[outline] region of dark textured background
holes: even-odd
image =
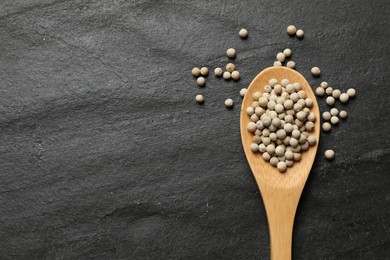
[[[390,197],[389,82],[390,2],[386,0],[370,1],[221,1],[103,1],[1,0],[0,8],[0,259],[269,259],[269,243],[266,218],[259,192],[244,156],[239,135],[239,88],[248,85],[256,74],[273,63],[275,54],[287,47],[291,48],[299,71],[315,86],[325,79],[331,86],[344,90],[354,86],[359,94],[345,107],[350,116],[330,133],[322,135],[317,158],[303,194],[297,214],[293,242],[293,259],[390,259]],[[205,89],[198,88],[190,72],[193,66],[223,67],[227,62],[224,50],[234,46],[238,52],[236,63],[243,77],[237,84],[209,76]],[[284,29],[291,23],[305,30],[304,41],[288,37]],[[329,164],[323,157],[323,152],[329,148],[336,150],[337,158]],[[315,80],[308,71],[313,65],[322,68],[322,76]],[[250,37],[244,41],[237,36],[241,26],[250,30]],[[197,93],[204,93],[207,102],[201,107],[193,100]],[[222,102],[232,97],[236,104],[233,110],[227,110]],[[320,105],[323,112],[326,107],[321,98]]]

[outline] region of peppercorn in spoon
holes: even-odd
[[[298,72],[289,68],[283,67],[271,67],[264,70],[255,77],[251,83],[243,99],[240,115],[240,121],[241,137],[245,153],[249,164],[260,190],[265,207],[269,226],[270,242],[271,260],[287,260],[291,259],[292,234],[295,214],[298,203],[303,189],[311,169],[317,152],[320,129],[320,117],[318,105],[314,94],[305,78]],[[258,153],[251,150],[252,134],[247,127],[251,119],[246,112],[246,108],[252,105],[253,101],[252,95],[256,92],[263,92],[263,87],[269,84],[270,79],[276,79],[279,83],[283,79],[287,79],[291,82],[298,82],[308,98],[312,100],[311,112],[315,114],[314,128],[310,134],[318,140],[308,150],[303,153],[299,160],[295,161],[292,167],[287,168],[286,172],[281,172],[267,161]]]

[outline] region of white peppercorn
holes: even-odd
[[[270,93],[272,91],[272,87],[269,85],[265,85],[267,86],[263,86],[265,87],[263,88],[265,93],[263,94]]]
[[[251,121],[256,122],[259,120],[259,116],[255,114],[253,114],[250,118]],[[226,100],[225,103],[226,105]]]
[[[266,127],[270,126],[271,122],[271,118],[267,116],[265,116],[262,120],[262,121],[265,127],[266,125]],[[264,136],[264,133],[263,134]]]
[[[320,84],[320,88],[321,86],[324,90],[325,89],[328,87],[328,83],[324,81],[325,82],[321,82]]]
[[[264,128],[264,126],[261,120],[257,120],[259,121],[256,121],[256,126],[258,130],[263,130]]]
[[[313,136],[309,136],[307,139],[307,141],[309,144],[311,146],[315,145],[317,141],[315,137]]]
[[[301,150],[304,151],[308,150],[310,145],[309,144],[306,140],[302,145],[301,143]]]
[[[242,88],[239,93],[240,93],[240,96],[243,97],[244,97],[247,91],[247,89],[246,88]]]
[[[354,97],[356,94],[356,90],[353,88],[349,88],[347,91],[348,96],[350,97]]]
[[[285,162],[287,166],[288,167],[292,167],[294,163],[294,161],[292,160],[286,160]]]
[[[315,91],[318,97],[319,96],[324,96],[325,92],[324,88],[320,87],[317,87]]]
[[[287,166],[285,162],[284,161],[280,161],[279,163],[278,161],[277,168],[280,172],[285,172],[287,168]]]
[[[316,115],[312,112],[311,111],[307,117],[307,121],[308,120],[312,122],[315,122],[316,118]]]
[[[271,141],[269,137],[262,137],[262,143],[267,146],[268,145],[272,142]]]
[[[334,125],[339,123],[339,118],[336,116],[332,116],[330,120],[331,123],[334,124]]]
[[[194,67],[191,72],[193,76],[197,77],[200,76],[200,69],[198,67]]]
[[[236,68],[234,64],[232,63],[228,63],[226,66],[226,71],[231,72],[233,72],[235,69]]]
[[[253,152],[258,152],[259,150],[259,145],[255,143],[252,143],[250,146],[250,150]]]
[[[291,49],[287,48],[283,51],[283,53],[285,56],[286,57],[290,57],[292,53]]]
[[[207,67],[202,67],[200,70],[201,75],[206,76],[208,75],[209,71]]]
[[[334,89],[332,93],[332,96],[335,98],[339,98],[341,94],[341,91],[338,89]]]
[[[298,93],[292,93],[290,96],[290,100],[294,102],[297,102],[299,99],[299,97]]]
[[[298,82],[296,82],[293,84],[296,92],[300,91],[301,89],[300,83]]]
[[[289,25],[287,28],[287,32],[290,36],[294,36],[296,34],[297,30],[297,28],[293,25]]]
[[[330,110],[330,114],[333,116],[337,116],[339,113],[338,109],[337,108],[333,108]]]
[[[283,52],[279,52],[276,56],[276,59],[281,62],[284,62],[286,57],[284,53]]]
[[[197,94],[195,98],[198,103],[203,103],[204,101],[204,96],[199,94],[198,96]]]
[[[306,97],[305,102],[307,108],[311,108],[313,105],[313,100],[311,98],[307,98]]]
[[[282,63],[279,61],[274,61],[273,66],[277,67],[282,66]]]
[[[255,113],[255,109],[252,107],[247,107],[246,111],[249,116],[251,116]]]
[[[270,162],[271,165],[276,166],[277,166],[277,165],[279,161],[277,157],[271,157]]]
[[[314,130],[314,123],[310,121],[307,121],[305,124],[305,126],[306,130],[310,132]]]
[[[296,36],[299,38],[303,38],[304,36],[304,31],[300,29],[296,31]]]
[[[284,110],[284,106],[281,104],[276,104],[275,107],[275,111],[278,113],[282,113]]]
[[[281,85],[278,84],[274,86],[274,91],[276,95],[277,94],[278,95],[282,93],[283,89]],[[275,95],[275,101],[277,98],[277,96]]]
[[[322,125],[322,127],[323,131],[328,132],[331,130],[331,124],[327,122],[324,122]]]
[[[254,101],[253,103],[252,101],[252,107],[255,108],[259,106],[259,102],[258,101]]]
[[[335,99],[331,96],[330,96],[326,98],[326,103],[331,106],[335,103]]]
[[[223,74],[223,78],[226,80],[230,79],[231,77],[231,73],[227,71],[226,70]]]
[[[293,84],[287,84],[286,88],[286,92],[289,94],[291,94],[295,92],[295,89]]]
[[[291,134],[292,137],[298,140],[299,140],[300,136],[300,134],[301,134],[299,130],[293,130]]]
[[[301,157],[301,153],[294,153],[294,159],[293,157],[294,161],[300,161]]]
[[[274,155],[275,150],[275,146],[273,144],[269,144],[266,149],[267,152],[272,155],[273,153]]]
[[[333,150],[326,150],[325,153],[325,158],[329,160],[332,160],[334,158],[335,154]]]
[[[247,129],[251,132],[255,132],[257,128],[256,125],[256,123],[254,122],[249,122],[247,126]]]
[[[214,69],[214,75],[217,77],[221,77],[223,73],[222,69],[218,67]]]
[[[345,103],[347,103],[349,100],[349,95],[346,93],[342,93],[339,98],[340,102]]]
[[[277,80],[273,78],[274,79],[270,79],[269,82],[269,84],[272,88],[274,86],[279,82]]]
[[[257,91],[253,93],[252,96],[253,100],[259,100],[262,96],[261,92]]]
[[[234,71],[231,73],[231,77],[232,79],[237,81],[237,79],[238,81],[240,77],[240,73],[238,71]]]
[[[269,136],[270,140],[274,142],[278,139],[276,135],[276,133],[272,132],[271,132]],[[269,126],[272,127],[272,126],[273,125]]]
[[[297,139],[292,137],[291,137],[289,141],[290,146],[295,147],[297,147],[299,143]]]
[[[318,68],[320,67],[312,67],[311,70],[312,75],[315,76],[319,76],[321,73],[320,69]]]
[[[347,116],[347,112],[343,110],[341,112],[340,110],[339,116],[340,118],[345,119]]]
[[[196,81],[199,87],[200,86],[204,86],[206,81],[205,82],[205,78],[203,77],[198,77]]]
[[[244,39],[248,37],[248,31],[246,29],[242,28],[239,32],[239,36]]]
[[[282,79],[280,83],[281,86],[284,87],[285,87],[290,83],[288,79]]]
[[[267,161],[269,161],[271,157],[267,152],[265,152],[262,154],[262,158]]]
[[[301,111],[297,113],[296,116],[298,120],[302,121],[306,121],[307,114],[305,113],[307,112]]]
[[[333,91],[333,88],[332,87],[328,87],[325,91],[327,95],[332,95]]]
[[[225,106],[229,108],[233,106],[233,100],[231,99],[226,99],[225,102]]]
[[[291,133],[293,131],[293,127],[291,123],[288,123],[284,125],[284,131],[288,133]]]
[[[259,150],[261,153],[265,153],[266,151],[266,147],[264,143],[261,143],[259,146]]]
[[[260,106],[264,108],[267,107],[268,101],[268,99],[264,97],[261,97],[257,100],[259,100],[258,102]]]
[[[234,59],[236,55],[236,50],[233,48],[229,48],[228,50],[227,48],[226,54],[229,58]]]
[[[297,64],[293,61],[288,61],[286,65],[288,68],[295,69],[296,65]]]

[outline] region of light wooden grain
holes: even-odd
[[[318,105],[314,94],[305,78],[301,74],[294,70],[284,67],[272,67],[264,70],[256,76],[251,83],[243,100],[240,115],[240,121],[241,137],[245,153],[249,164],[260,190],[265,207],[269,226],[271,249],[271,260],[286,260],[291,259],[291,251],[293,226],[296,209],[303,189],[313,164],[317,151],[320,133],[320,115]],[[316,114],[315,129],[311,134],[315,136],[318,142],[307,151],[303,152],[301,161],[297,162],[284,173],[280,173],[276,168],[262,158],[260,153],[253,153],[249,148],[252,141],[252,134],[247,129],[247,125],[250,119],[246,112],[246,108],[251,105],[253,101],[252,94],[256,91],[264,92],[263,88],[271,78],[276,78],[279,82],[283,79],[287,78],[291,82],[300,82],[302,90],[306,92],[307,96],[313,100],[313,106],[310,110]]]

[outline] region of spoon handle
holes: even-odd
[[[295,213],[299,199],[294,192],[286,192],[286,190],[279,190],[273,187],[273,191],[262,192],[262,195],[266,210],[269,228],[270,238],[270,244],[271,260],[291,260],[292,236]]]

